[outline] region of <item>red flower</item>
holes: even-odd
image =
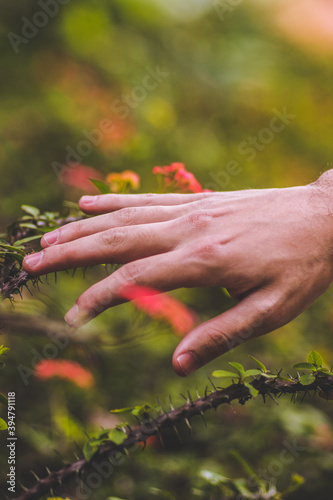
[[[91,183],[90,178],[97,179],[102,179],[101,175],[98,171],[93,168],[80,164],[72,163],[68,167],[64,166],[64,170],[62,174],[62,182],[70,186],[78,188],[87,193],[96,194],[97,188]]]
[[[39,378],[44,380],[49,378],[58,377],[72,381],[73,383],[82,388],[90,388],[94,383],[94,379],[92,373],[84,368],[78,362],[62,359],[57,360],[43,360],[38,363],[35,368],[35,375]]]
[[[176,333],[180,335],[184,335],[190,331],[194,326],[197,320],[196,314],[178,300],[166,294],[162,294],[158,291],[152,288],[134,285],[125,285],[120,291],[120,296],[126,299],[134,302],[135,306],[153,318],[166,320],[173,328]]]
[[[200,184],[192,173],[186,170],[184,164],[180,163],[173,163],[169,166],[162,166],[164,167],[157,166],[153,168],[153,174],[162,176],[163,189],[164,191],[169,190],[175,190],[183,192],[188,192],[197,193],[209,191],[210,190],[204,190]]]

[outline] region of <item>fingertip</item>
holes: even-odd
[[[89,211],[93,210],[95,206],[98,199],[98,196],[88,196],[86,195],[81,197],[78,203],[81,210],[85,211]]]
[[[176,373],[180,376],[185,377],[189,375],[198,369],[201,365],[197,356],[193,351],[189,351],[176,355],[176,356],[173,362],[173,366]]]

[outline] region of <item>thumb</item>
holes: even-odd
[[[267,289],[260,289],[245,298],[234,307],[222,314],[200,325],[186,335],[176,349],[173,356],[173,367],[177,374],[181,376],[186,376],[210,361],[252,338],[269,332],[283,325],[279,311],[279,307],[273,295],[268,293]]]

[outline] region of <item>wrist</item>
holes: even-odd
[[[333,196],[333,169],[330,169],[321,174],[317,180],[311,184],[309,184],[314,186],[327,193],[327,195]]]
[[[310,204],[316,216],[315,219],[317,221],[318,225],[317,229],[321,232],[323,239],[327,244],[327,248],[329,255],[333,256],[333,168],[322,173],[317,180],[309,185],[311,189]]]

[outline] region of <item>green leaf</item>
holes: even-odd
[[[256,363],[263,372],[266,372],[267,370],[264,364],[260,361],[254,357],[250,355],[249,357]]]
[[[83,454],[87,461],[90,461],[91,459],[97,451],[99,446],[97,443],[92,443],[89,441],[85,443],[83,447]]]
[[[127,439],[127,434],[123,431],[120,429],[117,428],[112,430],[108,433],[108,438],[113,442],[118,445],[123,443],[124,440]]]
[[[257,369],[249,369],[251,370],[246,370],[244,373],[244,378],[252,376],[255,377],[259,375],[261,376],[262,375],[262,371]]]
[[[223,370],[217,370],[213,372],[212,375],[213,376],[217,378],[235,378],[239,376],[239,375],[234,372],[231,372]]]
[[[307,373],[309,374],[305,374],[300,377],[299,382],[304,386],[310,385],[315,381],[315,377],[313,373]]]
[[[22,204],[21,209],[33,217],[36,218],[40,215],[40,210],[36,207],[35,207],[28,205],[23,205]]]
[[[299,363],[294,365],[295,370],[296,369],[305,370],[309,370],[313,371],[317,369],[316,368],[313,364],[305,362],[301,363]]]
[[[124,408],[118,409],[110,410],[110,413],[116,414],[123,413],[129,413],[133,411],[135,407],[126,407],[128,408]]]
[[[88,179],[93,183],[102,194],[107,194],[111,193],[111,191],[109,185],[103,181],[96,179],[90,179],[92,178]]]
[[[0,430],[6,430],[8,427],[6,422],[1,418],[0,419]]]
[[[19,246],[34,240],[42,238],[41,237],[41,235],[35,235],[33,236],[27,237],[20,240],[17,240],[14,244],[15,247]]]
[[[230,362],[228,363],[232,366],[238,371],[242,378],[243,378],[245,372],[244,368],[240,363],[234,362]]]
[[[312,364],[316,365],[317,368],[321,368],[323,364],[323,359],[321,355],[317,352],[315,351],[311,351],[309,354],[307,359],[308,363],[312,363]]]
[[[11,348],[5,347],[2,345],[0,347],[0,355],[3,355],[7,353],[10,349]]]
[[[253,398],[256,397],[259,393],[260,392],[256,389],[250,384],[246,382],[244,382],[244,386],[247,387],[250,393],[250,394]]]
[[[1,392],[0,395],[0,403],[1,403],[7,406],[8,402],[8,400]]]
[[[38,229],[36,225],[32,223],[20,223],[20,227],[33,229],[36,230]]]

